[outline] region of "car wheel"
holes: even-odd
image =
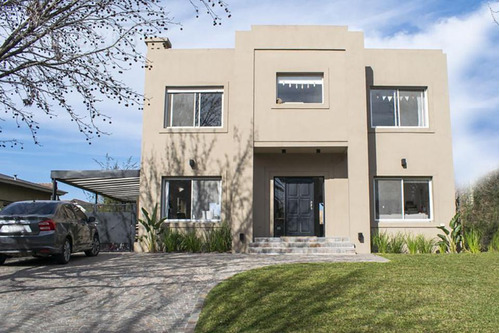
[[[85,254],[90,257],[99,255],[100,249],[100,243],[98,235],[96,234],[93,239],[92,246],[93,247],[89,250],[85,251]]]
[[[66,264],[69,262],[71,255],[71,244],[69,239],[67,237],[61,249],[62,252],[61,253],[54,256],[55,259],[57,263],[62,264]]]
[[[0,265],[3,265],[5,261],[7,258],[5,255],[0,255]]]

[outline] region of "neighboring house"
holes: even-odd
[[[148,39],[143,130],[140,205],[151,211],[157,202],[167,222],[178,227],[209,226],[228,220],[233,231],[233,251],[247,251],[249,243],[257,237],[300,236],[348,236],[359,253],[370,253],[370,236],[375,231],[419,233],[435,237],[439,224],[448,222],[454,214],[454,183],[446,57],[440,50],[405,50],[365,49],[363,32],[350,32],[346,27],[324,26],[255,26],[249,31],[236,32],[235,49],[172,49],[168,39]]]
[[[17,176],[12,177],[0,173],[0,209],[1,209],[10,203],[17,201],[30,200],[50,200],[52,193],[52,184],[48,183],[34,183],[17,178]],[[58,196],[62,196],[68,192],[60,191],[57,191]]]

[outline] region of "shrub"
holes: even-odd
[[[422,235],[420,235],[416,237],[410,234],[406,236],[406,243],[407,249],[410,254],[414,254],[418,253],[418,247],[419,243],[418,242],[418,237]]]
[[[447,253],[448,251],[448,246],[443,242],[439,241],[437,244],[439,251],[439,253]]]
[[[404,253],[404,249],[406,241],[405,237],[402,233],[398,233],[392,237],[389,242],[388,249],[388,253]]]
[[[432,239],[426,239],[424,235],[417,235],[416,240],[418,253],[433,253],[436,242]]]
[[[389,243],[389,237],[385,232],[379,233],[381,232],[377,232],[372,235],[372,242],[373,252],[380,253],[388,253]]]
[[[163,242],[163,248],[165,252],[179,252],[183,251],[183,235],[179,232],[177,230],[165,229],[162,240]]]
[[[437,234],[440,239],[438,243],[441,253],[449,252],[452,253],[459,253],[463,248],[463,230],[461,221],[460,216],[460,212],[457,212],[451,220],[449,224],[450,230],[449,230],[443,225],[436,227],[444,232],[444,234]]]
[[[481,251],[481,235],[479,231],[473,229],[464,233],[464,240],[465,246],[467,250],[468,251],[472,253],[480,253]]]
[[[488,246],[488,251],[492,252],[493,251],[498,252],[499,250],[499,234],[498,229],[497,231],[493,236]]]
[[[457,197],[458,205],[457,210],[461,215],[462,222],[466,231],[475,230],[481,234],[481,248],[486,249],[497,232],[499,227],[499,172],[496,170],[480,179],[472,188],[460,191]]]
[[[232,242],[230,228],[228,223],[224,222],[220,227],[209,230],[205,235],[204,246],[204,250],[208,252],[227,252],[231,250]]]
[[[228,223],[224,222],[220,227],[213,228],[205,232],[200,237],[196,232],[196,230],[192,229],[186,232],[182,232],[170,229],[165,229],[162,235],[163,248],[165,252],[183,252],[183,251],[196,253],[199,252],[227,252],[231,250],[232,244],[231,232]]]
[[[143,225],[145,230],[145,234],[139,237],[139,240],[145,244],[149,252],[157,252],[158,248],[159,240],[162,229],[162,225],[166,218],[159,219],[157,212],[158,204],[155,204],[153,211],[151,215],[143,208],[141,209],[145,219],[139,219],[138,222]]]
[[[202,252],[203,245],[203,241],[197,236],[196,232],[197,231],[193,229],[183,234],[182,245],[183,250],[188,252],[197,253]]]

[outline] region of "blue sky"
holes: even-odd
[[[447,55],[455,173],[457,186],[468,186],[480,176],[498,167],[499,153],[499,63],[498,26],[493,22],[488,4],[498,11],[498,4],[490,1],[457,0],[453,1],[437,0],[400,1],[386,0],[346,0],[334,1],[296,0],[264,1],[226,0],[233,15],[231,19],[224,19],[222,26],[212,27],[210,18],[203,16],[196,20],[192,7],[187,0],[168,1],[171,15],[183,24],[183,31],[174,25],[165,35],[171,39],[174,48],[233,48],[235,31],[249,30],[251,25],[267,24],[330,25],[347,25],[351,31],[363,31],[365,35],[365,46],[369,48],[421,48],[442,49]],[[65,115],[50,119],[42,116],[37,119],[40,123],[39,140],[43,146],[35,146],[27,129],[18,129],[7,119],[1,123],[3,129],[2,138],[8,139],[14,137],[24,141],[24,149],[0,148],[0,173],[11,175],[34,182],[50,182],[50,170],[75,170],[100,169],[95,160],[103,161],[106,153],[120,162],[132,156],[135,162],[140,162],[142,122],[142,112],[136,109],[123,108],[111,102],[104,102],[101,106],[102,111],[112,117],[112,124],[103,124],[102,129],[112,134],[94,140],[90,146]],[[142,92],[144,77],[142,69],[138,66],[123,76],[123,81]],[[81,190],[65,186],[60,187],[70,192],[65,198],[86,198]],[[145,50],[143,45],[139,44],[140,49]]]

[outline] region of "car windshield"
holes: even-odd
[[[57,209],[58,203],[46,202],[20,202],[18,203],[13,203],[9,205],[0,211],[0,215],[53,215]]]

